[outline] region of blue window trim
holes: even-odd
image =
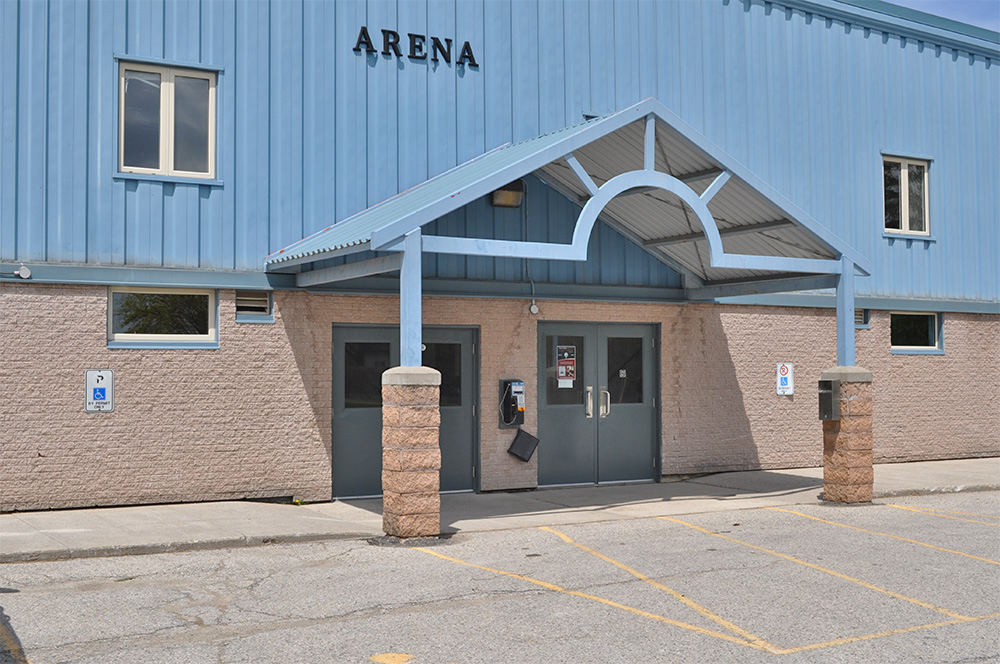
[[[236,323],[261,324],[273,324],[275,321],[273,313],[268,315],[258,314],[236,314]]]
[[[220,345],[218,341],[210,342],[179,342],[147,341],[107,341],[107,349],[163,349],[184,350],[207,349],[219,349]]]
[[[934,157],[925,154],[915,153],[909,153],[905,151],[884,150],[883,148],[879,153],[883,160],[886,158],[893,159],[893,158],[905,160],[918,161],[925,161],[929,165],[935,161]]]
[[[141,173],[116,172],[112,178],[116,180],[125,180],[148,181],[166,183],[202,185],[216,187],[222,187],[224,182],[218,179],[200,178],[161,175]]]
[[[916,349],[918,348],[910,349],[898,349],[894,348],[890,350],[892,355],[946,355],[943,349],[938,348]]]
[[[928,244],[937,242],[936,238],[932,236],[926,236],[911,234],[882,232],[882,238],[889,240],[890,247],[895,241],[906,241],[910,243],[917,241],[923,242]],[[907,245],[909,248],[910,244]]]
[[[188,69],[220,73],[224,72],[224,67],[216,65],[195,62],[148,57],[138,56],[125,53],[115,53],[113,56],[116,62],[131,62],[148,65]]]

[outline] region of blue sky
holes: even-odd
[[[1000,0],[888,0],[895,4],[995,31],[1000,31]]]

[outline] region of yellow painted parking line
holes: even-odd
[[[791,654],[805,651],[814,650],[892,636],[952,625],[1000,617],[1000,613],[959,619],[881,632],[853,637],[848,637],[831,641],[780,650],[777,654]]]
[[[560,593],[587,599],[593,601],[659,622],[669,624],[680,628],[759,650],[771,650],[757,643],[742,639],[728,634],[717,632],[688,624],[602,598],[577,591],[573,591],[554,584],[518,574],[479,565],[446,555],[427,548],[416,547],[412,550],[420,551],[447,561],[520,580]]]
[[[906,506],[891,504],[887,505],[893,508],[910,511],[922,514],[944,518],[997,527],[1000,527],[1000,524],[992,523],[943,514],[933,512],[917,508]]]
[[[370,661],[376,664],[406,664],[412,661],[415,658],[411,655],[403,653],[384,653],[368,657]]]
[[[973,516],[983,518],[996,519],[1000,519],[1000,515],[973,513],[959,511],[945,510],[934,508],[924,507],[914,508],[928,512],[936,512],[950,514],[955,514],[967,516]]]
[[[824,523],[854,530],[866,533],[890,538],[925,547],[939,551],[953,554],[1000,566],[1000,561],[993,560],[958,551],[936,546],[923,542],[895,535],[865,529],[847,524],[827,520],[799,512],[782,508],[772,507],[767,507],[766,509],[783,512],[796,515]]]
[[[777,647],[756,635],[734,624],[695,602],[679,592],[665,585],[655,581],[620,562],[590,548],[578,543],[568,536],[549,527],[540,527],[540,529],[555,534],[568,543],[592,555],[610,563],[650,585],[666,592],[679,601],[708,619],[731,631],[768,650],[778,650]]]
[[[874,585],[864,581],[799,559],[792,556],[729,537],[680,520],[668,517],[661,516],[657,518],[683,525],[703,533],[770,554],[853,583],[869,589],[943,614],[962,621],[972,620],[973,618],[891,591]]]

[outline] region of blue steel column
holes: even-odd
[[[838,277],[836,292],[837,340],[837,366],[854,366],[856,361],[855,356],[855,328],[854,321],[855,311],[854,264],[847,258],[841,257],[842,272]]]
[[[421,233],[419,228],[406,235],[403,241],[403,257],[400,275],[400,366],[418,367],[422,365],[422,258]]]

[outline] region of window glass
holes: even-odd
[[[576,405],[583,404],[584,394],[585,368],[583,364],[584,350],[584,338],[580,336],[546,336],[546,404],[551,405]]]
[[[643,375],[642,338],[626,338],[610,337],[607,342],[607,350],[608,390],[612,404],[643,403]]]
[[[180,171],[207,173],[209,169],[209,103],[210,83],[208,79],[183,76],[174,76],[174,169]]]
[[[113,309],[112,324],[112,334],[147,335],[173,335],[204,336],[209,334],[210,324],[210,294],[138,293],[140,292],[114,292],[112,302]]]
[[[158,73],[139,71],[126,71],[124,85],[123,150],[123,165],[138,168],[158,169],[160,165],[160,110],[161,77]]]
[[[901,166],[899,162],[885,161],[883,165],[885,206],[885,228],[897,230],[901,229],[900,198],[900,182]]]
[[[891,345],[894,347],[937,348],[937,318],[935,314],[921,314],[891,313],[890,318]]]
[[[382,386],[382,375],[390,366],[390,344],[385,342],[348,342],[344,344],[345,362],[345,371],[344,390],[345,408],[374,408],[382,406],[381,390]]]
[[[909,222],[909,231],[925,232],[924,192],[925,168],[921,165],[910,163],[907,167]]]
[[[426,343],[423,355],[423,365],[439,370],[441,374],[440,399],[440,406],[462,406],[461,374],[462,370],[461,355],[461,345],[456,343]]]

